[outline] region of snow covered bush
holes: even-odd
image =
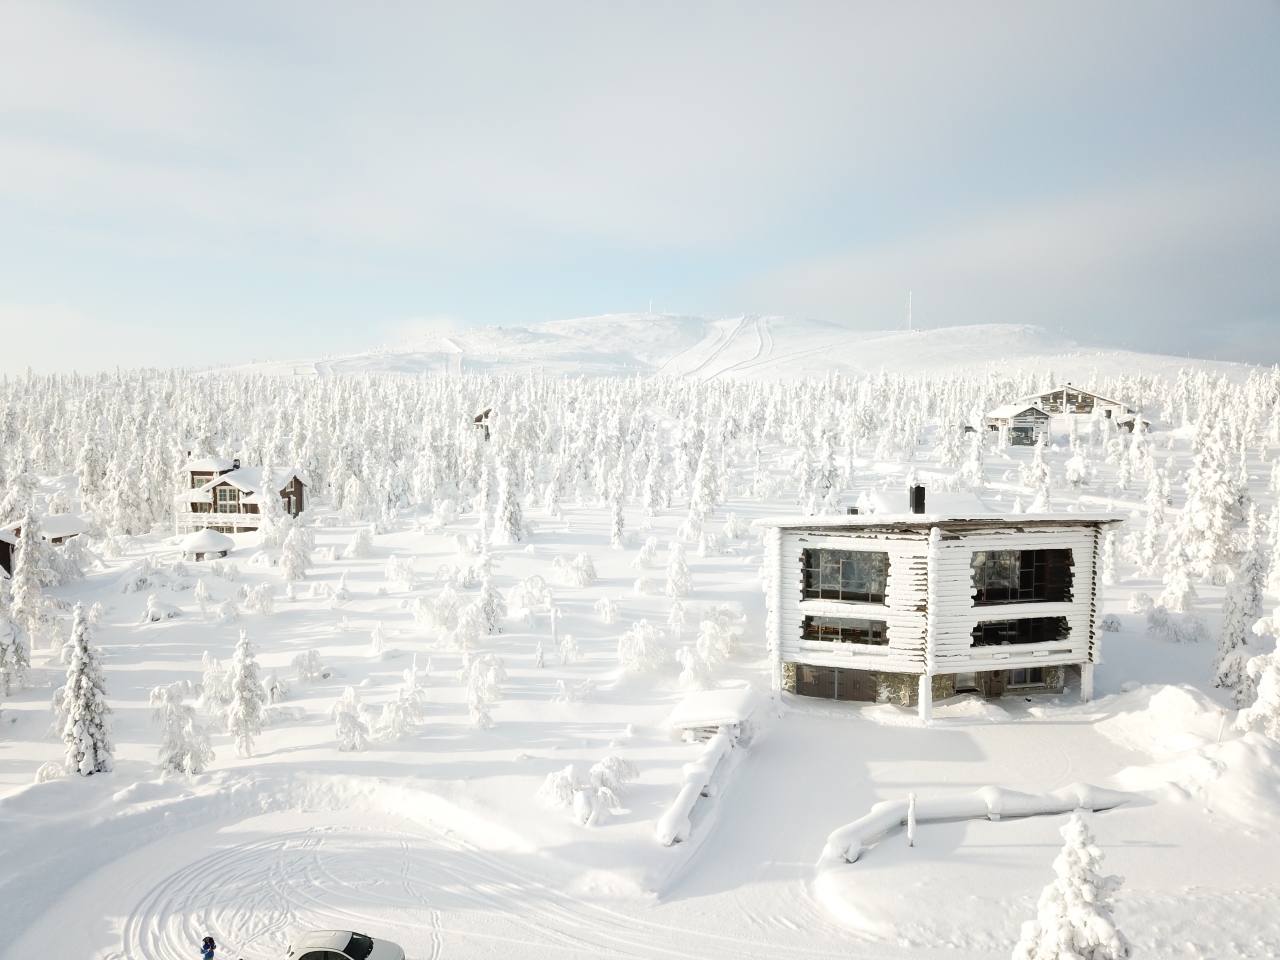
[[[1155,605],[1154,600],[1147,594],[1143,592],[1133,592],[1131,595],[1127,604],[1127,612],[1145,616],[1149,614]]]
[[[749,526],[735,513],[731,512],[727,515],[723,530],[724,537],[730,540],[743,539],[749,535]]]
[[[557,692],[553,698],[553,702],[571,703],[589,700],[594,692],[595,684],[589,677],[576,687],[571,687],[564,679],[556,680]]]
[[[682,689],[693,691],[713,689],[718,685],[711,675],[711,665],[695,648],[688,646],[682,646],[676,653],[677,660],[683,667],[678,679],[679,684]]]
[[[263,582],[256,587],[251,587],[246,590],[244,596],[245,609],[249,612],[264,615],[270,615],[274,613],[274,604],[275,588],[272,584]]]
[[[347,752],[363,750],[367,745],[370,733],[368,726],[360,717],[360,699],[354,687],[347,687],[343,695],[331,708],[330,715],[334,722],[339,751]]]
[[[520,615],[515,612],[522,611],[530,612],[551,602],[552,592],[543,577],[536,574],[517,583],[508,591],[507,600],[507,608],[515,615]]]
[[[685,598],[691,596],[693,591],[692,577],[686,562],[683,544],[672,542],[669,546],[669,557],[666,569],[667,580],[665,592],[669,598]]]
[[[622,757],[610,755],[591,767],[588,774],[591,787],[595,790],[598,797],[609,809],[615,811],[620,808],[622,799],[626,793],[626,784],[635,781],[638,777],[638,772],[634,764]]]
[[[382,653],[386,650],[385,637],[385,630],[382,621],[377,621],[370,635],[371,644],[370,649],[372,654],[377,655]]]
[[[642,546],[637,557],[630,565],[636,569],[649,569],[655,566],[658,547],[658,538],[651,534]]]
[[[617,621],[618,613],[618,605],[608,597],[602,597],[594,604],[593,608],[604,624],[609,625]]]
[[[318,650],[309,650],[295,656],[291,662],[291,665],[295,671],[299,682],[309,684],[326,676],[324,664]]]
[[[501,626],[507,615],[507,606],[501,595],[495,588],[491,576],[487,576],[482,580],[480,596],[476,602],[479,608],[485,633],[490,634],[500,632]]]
[[[1039,900],[1036,919],[1025,922],[1013,954],[1014,960],[1067,960],[1072,957],[1092,960],[1122,960],[1131,956],[1131,946],[1116,924],[1112,914],[1115,894],[1123,883],[1123,878],[1112,876],[1103,877],[1097,872],[1104,856],[1079,814],[1072,814],[1069,822],[1060,829],[1066,843],[1053,865],[1057,878],[1044,889]]]
[[[193,775],[201,773],[215,758],[210,740],[203,728],[196,724],[194,707],[185,703],[185,699],[196,691],[193,685],[185,680],[153,688],[149,699],[152,710],[152,721],[161,725],[161,743],[157,756],[157,762],[163,774],[178,773]]]
[[[656,585],[652,579],[644,577],[636,579],[633,585],[633,590],[637,595],[644,596],[650,596],[657,595],[659,592]]]
[[[1103,632],[1108,632],[1112,633],[1121,631],[1121,622],[1117,615],[1113,614],[1106,614],[1100,620],[1098,624],[1098,629]]]
[[[74,610],[72,633],[72,652],[64,686],[55,693],[54,709],[62,718],[61,736],[66,748],[66,769],[86,776],[112,770],[114,749],[110,740],[111,727],[109,716],[113,712],[107,703],[106,680],[97,648],[92,644],[90,630],[83,604],[77,603]]]
[[[63,777],[66,773],[65,769],[61,764],[51,761],[43,764],[38,768],[33,781],[37,784],[45,783]]]
[[[310,556],[309,539],[301,525],[294,525],[284,540],[280,562],[281,573],[285,580],[292,581],[303,579],[312,565]]]
[[[552,576],[554,581],[567,586],[586,587],[592,585],[597,579],[595,568],[590,556],[584,553],[579,553],[571,562],[566,556],[558,556],[553,559],[552,566]]]
[[[669,656],[660,642],[661,632],[646,620],[634,624],[619,640],[617,652],[618,659],[630,670],[643,672],[661,667],[669,661]]]
[[[177,606],[160,601],[158,595],[153,594],[148,597],[147,604],[141,618],[141,622],[156,622],[180,616],[182,611]]]
[[[410,690],[421,690],[430,685],[431,679],[432,661],[429,657],[421,671],[418,667],[418,654],[415,652],[410,666],[403,673],[405,684]]]
[[[407,591],[416,588],[418,578],[412,567],[411,561],[403,561],[393,554],[389,558],[384,570],[385,579]]]
[[[352,537],[344,553],[348,558],[365,559],[371,555],[373,546],[373,535],[371,527],[360,527]]]
[[[283,701],[288,698],[290,691],[288,683],[278,677],[277,672],[273,669],[267,675],[263,682],[263,690],[266,704],[275,704]]]
[[[227,729],[234,739],[237,749],[243,757],[251,757],[254,739],[261,731],[261,719],[266,696],[259,675],[259,668],[247,633],[242,629],[233,657],[228,679],[230,687],[230,702],[227,709]]]
[[[674,636],[678,639],[683,638],[687,622],[687,615],[685,607],[677,600],[673,600],[669,612],[667,623],[671,629]]]
[[[572,635],[566,634],[559,644],[559,656],[561,664],[566,665],[578,661],[581,657],[581,651],[576,641]]]
[[[570,765],[562,770],[549,774],[538,793],[550,805],[571,808],[576,822],[589,826],[599,825],[608,819],[608,809],[589,782],[585,782],[580,778],[576,766]]]

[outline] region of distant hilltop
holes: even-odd
[[[764,379],[824,376],[832,372],[856,378],[881,372],[934,375],[1052,369],[1060,378],[1086,380],[1095,373],[1102,378],[1143,373],[1171,377],[1185,367],[1243,380],[1255,367],[1244,364],[1084,346],[1034,325],[986,324],[908,331],[863,331],[820,320],[767,316],[714,319],[681,315],[611,314],[521,326],[489,327],[425,339],[397,347],[317,360],[273,361],[222,368],[237,372],[314,376],[373,373],[433,373],[443,375],[520,373],[578,376],[657,376]]]

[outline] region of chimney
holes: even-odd
[[[233,469],[238,471],[241,467],[241,462],[239,458],[235,458],[233,461]]]
[[[925,487],[922,485],[915,485],[910,488],[909,493],[910,512],[914,514],[925,514]]]

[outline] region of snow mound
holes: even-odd
[[[690,693],[671,713],[671,726],[681,729],[730,726],[745,723],[763,700],[753,689],[744,688],[708,690]]]
[[[1188,685],[1147,685],[1109,699],[1115,715],[1098,723],[1096,729],[1114,743],[1159,759],[1177,755],[1217,741],[1226,724],[1224,709],[1198,690]]]

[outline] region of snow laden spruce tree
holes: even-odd
[[[1114,895],[1124,881],[1121,877],[1099,875],[1098,869],[1104,856],[1081,817],[1074,813],[1060,831],[1065,843],[1053,865],[1057,878],[1044,889],[1039,899],[1036,919],[1023,923],[1020,939],[1013,952],[1013,960],[1122,960],[1131,956],[1131,945],[1116,926],[1111,912],[1114,905]]]
[[[83,604],[78,602],[74,609],[71,644],[72,648],[65,684],[55,695],[55,709],[63,718],[61,736],[66,748],[66,770],[86,776],[101,772],[109,772],[113,767],[110,716],[112,711],[107,702],[106,680],[98,651],[92,644],[90,630]]]
[[[255,737],[261,733],[261,725],[266,695],[259,676],[259,668],[247,632],[242,630],[233,657],[229,675],[230,703],[227,709],[227,726],[229,734],[233,737],[238,751],[246,758],[251,756]]]
[[[0,578],[0,696],[9,696],[14,688],[25,684],[30,664],[30,650],[25,632],[11,614],[8,597],[8,581]]]
[[[36,647],[48,621],[41,585],[43,572],[41,534],[41,527],[33,514],[28,512],[21,521],[21,531],[14,561],[13,571],[11,616],[25,632],[31,644]]]
[[[503,456],[499,462],[497,472],[497,500],[495,508],[492,541],[499,544],[510,544],[520,542],[524,533],[524,520],[519,500],[518,477],[512,456]]]
[[[677,542],[672,542],[669,546],[669,557],[666,569],[667,578],[666,587],[666,595],[673,599],[686,598],[692,595],[693,591],[692,576],[685,559],[685,551],[683,545]]]
[[[188,681],[184,680],[153,688],[151,692],[152,721],[161,725],[161,743],[156,760],[163,774],[181,773],[192,775],[200,774],[215,757],[209,738],[204,729],[195,723],[196,714],[193,706],[184,701],[195,693],[195,687]]]
[[[1256,540],[1245,551],[1235,573],[1235,578],[1226,585],[1223,608],[1223,622],[1218,637],[1218,652],[1214,662],[1214,685],[1232,691],[1237,706],[1244,706],[1253,701],[1253,690],[1245,667],[1251,652],[1248,646],[1249,632],[1262,616],[1262,596],[1267,560]]]

